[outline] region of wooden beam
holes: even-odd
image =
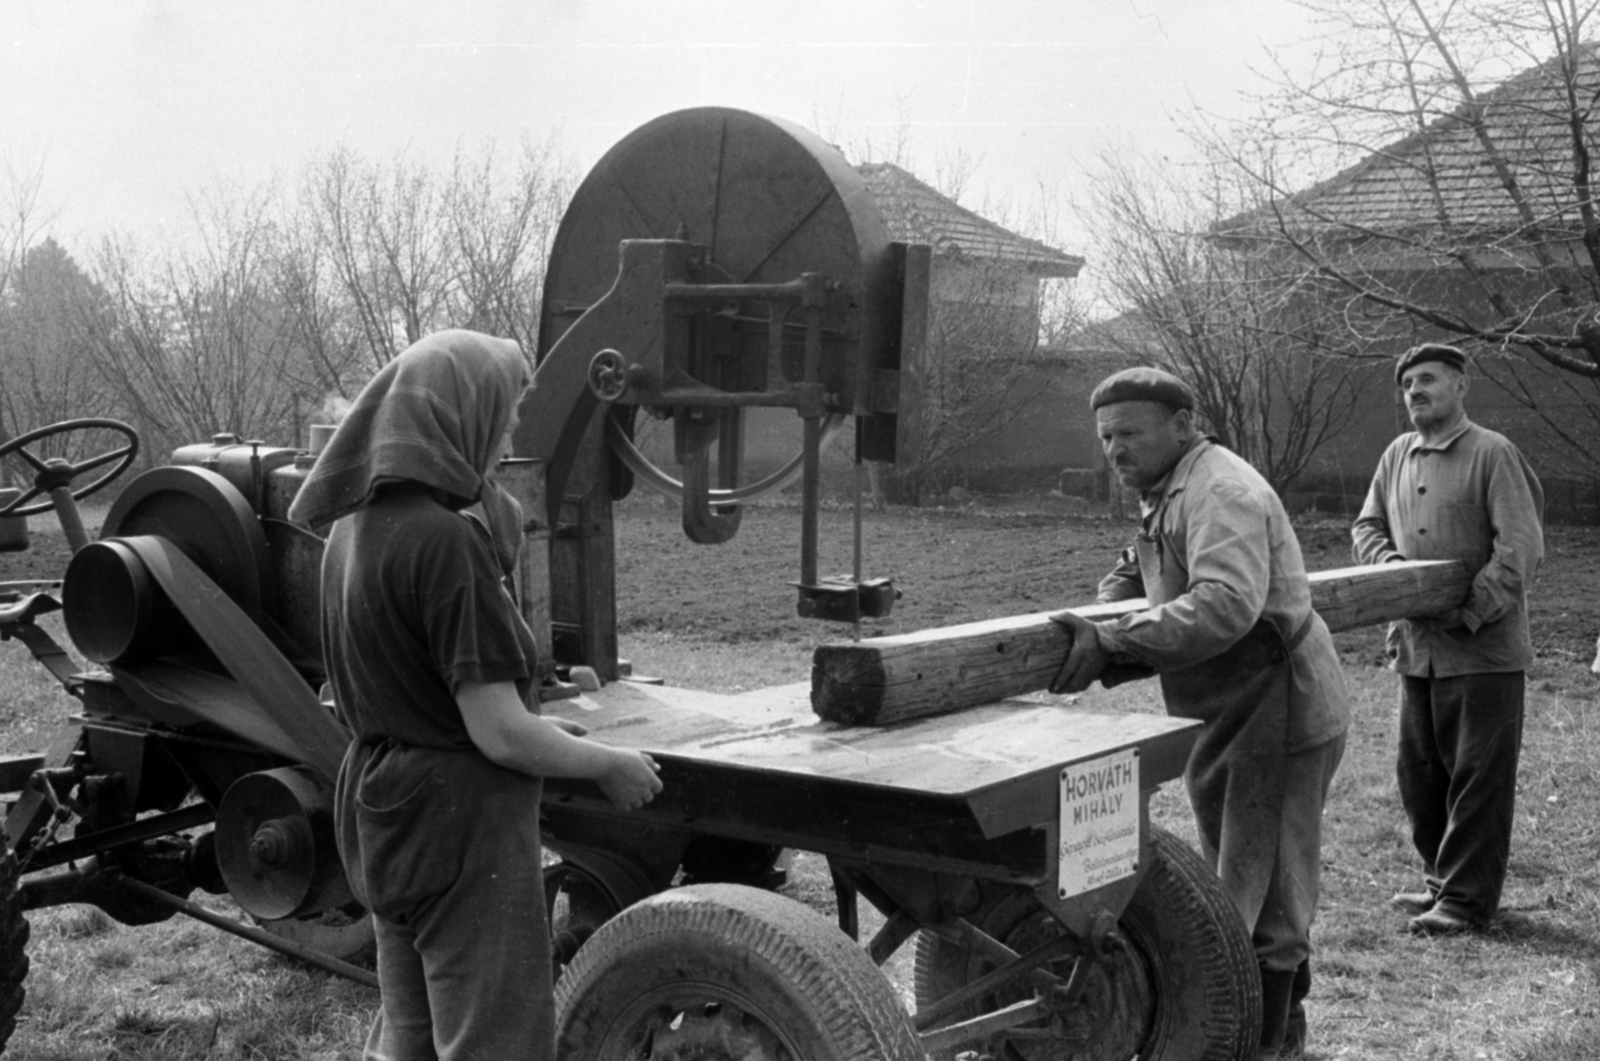
[[[853,642],[823,644],[814,653],[811,696],[814,713],[826,720],[857,725],[879,725],[961,709],[1047,688],[1064,660],[1069,645],[1063,631],[1042,612]],[[1464,601],[1471,581],[1463,564],[1456,561],[1408,561],[1311,573],[1313,605],[1333,632],[1409,617],[1439,613]],[[1145,599],[1071,609],[1089,620],[1104,621],[1149,607]]]

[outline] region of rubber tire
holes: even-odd
[[[606,881],[584,867],[568,861],[562,861],[543,867],[543,882],[548,930],[551,940],[554,979],[560,979],[568,963],[602,925],[619,914],[623,907]]]
[[[645,898],[603,925],[578,952],[556,987],[558,1061],[677,1061],[681,1059],[777,1061],[923,1061],[925,1055],[894,988],[862,949],[823,916],[791,899],[741,884],[688,885]]]
[[[1156,857],[1119,920],[1119,930],[1130,942],[1132,955],[1124,954],[1122,970],[1143,970],[1143,984],[1108,983],[1099,1000],[1119,1018],[1139,1009],[1145,1027],[1132,1035],[1133,1051],[1127,1052],[1112,1039],[1122,1030],[1107,1022],[1110,1033],[1100,1040],[996,1046],[993,1057],[1034,1061],[1124,1061],[1131,1056],[1146,1061],[1247,1061],[1258,1054],[1261,1019],[1260,977],[1249,934],[1213,872],[1193,850],[1164,829],[1151,828]],[[993,968],[962,949],[925,932],[918,937],[915,959],[915,992],[919,1007],[927,1006]],[[1043,941],[1036,928],[1049,916],[1032,896],[1013,891],[990,898],[971,920],[980,930],[1023,951]],[[1007,1003],[1033,994],[1027,989],[1003,999]],[[1146,986],[1154,997],[1148,1007],[1139,998]],[[1030,926],[1036,931],[1024,941],[1015,937]],[[1070,961],[1054,970],[1064,975]]]
[[[19,885],[19,871],[17,863],[4,838],[0,835],[0,1054],[15,1030],[16,1020],[25,996],[24,983],[29,970],[29,958],[25,949],[29,938],[29,924],[23,914]]]

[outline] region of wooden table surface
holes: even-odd
[[[652,752],[661,761],[669,797],[675,775],[724,786],[760,788],[768,801],[789,792],[797,800],[842,801],[866,809],[876,798],[903,806],[924,796],[931,811],[963,804],[987,837],[1047,821],[1056,811],[1060,768],[1132,747],[1140,748],[1141,786],[1148,788],[1180,776],[1197,724],[1152,713],[1106,714],[1048,697],[1018,698],[888,726],[854,727],[821,720],[811,711],[809,682],[728,695],[617,681],[598,691],[546,704],[543,712],[581,721],[598,740]]]

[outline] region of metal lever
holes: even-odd
[[[690,540],[700,544],[721,544],[733,538],[742,522],[742,508],[737,505],[721,504],[714,506],[710,503],[711,482],[710,450],[718,437],[718,421],[697,419],[680,410],[677,417],[682,447],[683,481],[682,510],[682,527]]]

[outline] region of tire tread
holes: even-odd
[[[602,926],[579,951],[556,986],[558,1028],[564,1029],[571,1006],[618,962],[657,943],[708,939],[764,962],[802,998],[837,1051],[836,1061],[918,1061],[925,1056],[892,985],[859,947],[822,916],[786,897],[739,885],[709,884],[678,888],[643,900]],[[565,1049],[558,1033],[558,1056]]]

